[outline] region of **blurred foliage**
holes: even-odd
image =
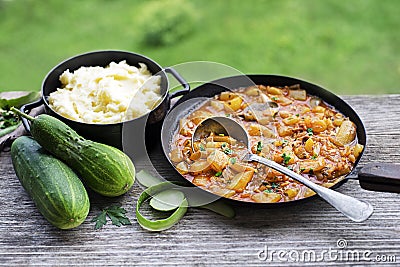
[[[231,66],[245,73],[279,74],[297,77],[319,84],[339,94],[359,94],[400,93],[400,15],[400,0],[356,0],[348,1],[326,0],[170,0],[94,0],[76,1],[54,0],[0,0],[0,90],[39,90],[44,77],[53,67],[66,58],[89,51],[103,49],[122,49],[146,55],[164,66],[169,66],[184,62],[200,60],[218,62]]]
[[[145,45],[156,46],[171,45],[177,42],[191,32],[194,28],[196,18],[198,14],[195,13],[195,10],[190,2],[183,0],[172,0],[166,1],[158,0],[156,1],[149,1],[142,6],[142,16],[138,16],[138,28],[144,29],[142,32],[142,43]]]

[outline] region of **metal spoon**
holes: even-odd
[[[316,184],[304,177],[275,162],[259,156],[252,153],[250,149],[249,137],[245,129],[237,122],[227,117],[212,117],[204,120],[198,125],[192,137],[192,144],[201,138],[207,136],[212,132],[219,134],[224,134],[242,142],[247,146],[248,152],[244,157],[243,160],[248,161],[255,161],[261,163],[286,175],[310,188],[326,201],[339,211],[352,220],[356,222],[360,222],[364,221],[370,217],[373,211],[372,205],[368,203],[343,194],[325,187],[320,186]]]

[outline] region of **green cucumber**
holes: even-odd
[[[33,139],[27,136],[23,136],[16,139],[11,146],[11,155],[13,164],[16,174],[24,188],[33,200],[36,206],[44,217],[52,224],[61,229],[69,229],[79,226],[86,218],[88,214],[90,205],[88,195],[81,181],[75,173],[64,163],[50,154],[45,150]]]
[[[125,193],[132,187],[135,177],[135,168],[130,158],[120,150],[110,146],[85,139],[79,135],[70,127],[58,119],[43,113],[35,118],[21,112],[15,108],[11,108],[11,110],[31,121],[31,126],[30,130],[31,134],[38,143],[52,154],[63,161],[79,174],[85,185],[101,195],[112,197],[119,196]]]

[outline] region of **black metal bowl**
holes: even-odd
[[[28,112],[33,108],[44,104],[46,113],[60,119],[87,139],[100,142],[122,149],[122,128],[126,126],[135,129],[144,129],[146,126],[146,132],[155,134],[154,138],[159,138],[159,130],[153,130],[150,128],[159,128],[166,114],[170,107],[170,99],[183,93],[180,91],[173,95],[169,94],[169,82],[166,72],[171,73],[184,87],[184,91],[188,91],[189,87],[173,68],[167,68],[163,69],[158,63],[151,59],[142,55],[126,51],[110,50],[103,51],[94,51],[78,55],[65,60],[53,68],[46,76],[43,81],[41,91],[42,97],[39,101],[26,105],[20,109],[24,112]],[[138,63],[144,63],[152,74],[156,74],[161,76],[161,89],[162,101],[149,113],[123,123],[105,124],[93,124],[74,121],[64,117],[55,112],[49,105],[48,96],[59,88],[61,88],[60,75],[68,69],[72,72],[83,66],[99,66],[104,67],[108,65],[112,62],[119,62],[126,59],[127,64],[138,67]],[[24,126],[29,131],[29,123],[24,119]]]

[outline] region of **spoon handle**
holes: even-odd
[[[371,204],[343,194],[325,187],[320,186],[316,184],[304,177],[275,162],[259,156],[250,153],[245,156],[247,156],[246,160],[251,161],[255,161],[261,163],[282,173],[303,184],[311,189],[315,192],[322,198],[330,204],[339,211],[352,220],[356,222],[362,222],[368,219],[371,215],[373,211],[373,208]]]

